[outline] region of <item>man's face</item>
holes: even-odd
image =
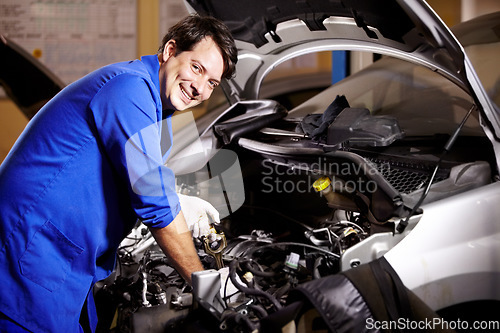
[[[161,96],[163,109],[184,110],[195,106],[209,98],[213,90],[220,82],[224,68],[223,58],[218,47],[211,38],[205,38],[195,45],[191,51],[185,51],[175,56],[176,48],[176,42],[172,39],[166,44],[163,53],[158,56],[160,63],[160,68],[159,73]]]

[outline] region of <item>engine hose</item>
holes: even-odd
[[[322,264],[323,260],[323,257],[317,257],[314,263],[313,270],[313,279],[318,279],[322,277],[319,271],[318,267]]]
[[[321,240],[319,239],[315,236],[314,235],[312,231],[306,231],[305,233],[304,231],[304,236],[312,243],[316,246],[326,246],[330,245],[330,241],[328,240]]]
[[[265,310],[263,306],[254,304],[251,304],[247,306],[256,313],[257,317],[262,318],[266,317],[268,314],[266,310]]]
[[[252,267],[252,264],[258,264],[251,259],[245,262],[245,268],[251,272],[253,274],[260,277],[272,277],[277,275],[277,273],[270,271],[272,272],[266,272],[261,270],[259,266],[259,269],[256,269]]]
[[[246,254],[249,256],[251,256],[257,251],[264,248],[274,247],[285,246],[298,246],[313,249],[320,252],[327,254],[336,258],[340,258],[340,255],[337,254],[318,247],[306,244],[294,242],[279,242],[277,243],[267,244],[255,247]]]
[[[147,299],[147,286],[148,282],[147,278],[147,274],[143,272],[142,274],[141,272],[143,285],[141,296],[142,294],[142,305],[146,307],[150,307],[151,306],[148,300]]]
[[[238,260],[234,260],[230,263],[229,272],[229,276],[233,284],[237,289],[246,294],[256,296],[260,296],[265,298],[269,300],[274,306],[278,310],[282,308],[282,306],[276,298],[270,294],[264,291],[257,289],[249,288],[241,284],[236,278],[236,265],[238,265]]]
[[[287,283],[275,291],[274,295],[278,300],[289,291],[291,287],[291,283],[289,282],[287,282]]]
[[[169,262],[168,258],[164,257],[166,258],[154,259],[152,259],[147,262],[146,261],[145,268],[146,270],[150,270],[158,266],[167,265],[171,265]]]

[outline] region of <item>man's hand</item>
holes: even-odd
[[[202,199],[197,197],[178,194],[182,211],[189,229],[192,233],[192,236],[196,238],[208,234],[209,232],[211,222],[208,217],[210,217],[214,223],[220,223],[219,214],[217,210],[208,202]]]
[[[197,252],[195,248],[191,234],[188,229],[182,212],[180,212],[174,220],[167,226],[163,228],[149,228],[154,237],[166,256],[170,258],[172,265],[187,282],[191,285],[191,274],[196,271],[200,271],[204,269],[202,265]]]

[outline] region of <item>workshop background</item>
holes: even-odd
[[[67,84],[95,69],[110,63],[133,59],[143,55],[156,53],[162,38],[167,29],[188,13],[181,0],[7,0],[2,0],[0,4],[0,33],[16,42],[43,63]],[[370,64],[374,56],[353,52],[348,53],[349,60],[345,60],[345,54],[336,54],[328,51],[318,54],[306,55],[281,65],[270,74],[268,79],[285,76],[289,73],[299,73],[332,72],[332,81],[336,81]],[[441,17],[449,27],[477,16],[500,10],[500,0],[428,0],[429,4]],[[26,125],[28,120],[0,88],[0,163],[4,159],[13,144]],[[204,105],[195,110],[195,114],[204,112]]]

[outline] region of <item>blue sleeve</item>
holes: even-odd
[[[145,224],[152,227],[165,227],[175,218],[180,211],[180,206],[175,189],[175,176],[172,171],[163,164],[161,144],[161,132],[162,126],[159,96],[154,94],[154,88],[145,80],[137,75],[127,74],[121,74],[107,82],[96,95],[90,104],[99,138],[109,159],[118,172],[120,177],[126,184],[133,208],[140,220]]]

